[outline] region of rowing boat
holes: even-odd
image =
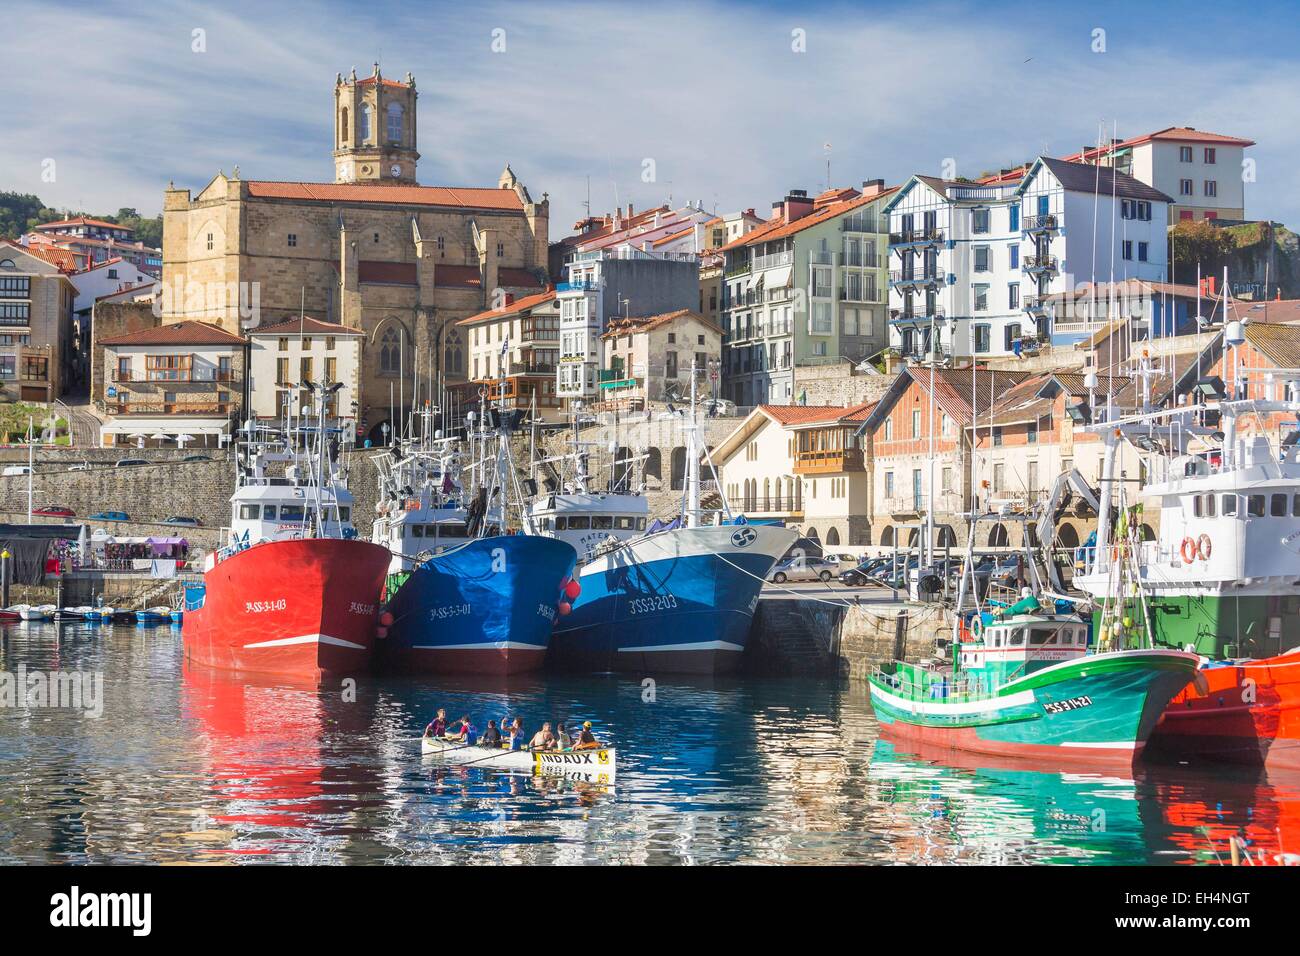
[[[531,771],[536,774],[565,776],[600,783],[614,783],[616,769],[616,749],[609,748],[574,751],[533,751],[465,745],[435,737],[423,737],[421,748],[423,755],[437,757],[449,763],[495,768]]]

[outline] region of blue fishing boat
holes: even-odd
[[[386,609],[393,617],[386,638],[379,642],[380,661],[407,671],[432,671],[440,673],[510,674],[539,668],[544,663],[559,605],[566,602],[565,587],[570,581],[576,558],[575,550],[566,543],[544,537],[519,534],[475,538],[419,564],[404,580]]]
[[[611,534],[606,547],[594,549],[578,573],[580,589],[570,613],[559,618],[552,640],[552,658],[559,665],[580,670],[712,674],[736,670],[747,643],[764,578],[799,538],[796,530],[775,526],[736,523],[724,500],[720,511],[707,516],[700,508],[700,444],[693,395],[688,409],[667,413],[679,418],[686,444],[686,494],[682,514],[666,525],[656,525],[642,535],[621,539]]]
[[[433,430],[432,411],[425,410],[422,433],[431,438],[411,440],[375,458],[380,480],[380,509],[371,538],[392,553],[377,655],[381,665],[395,670],[466,674],[511,674],[539,668],[545,659],[555,619],[578,589],[571,579],[577,555],[569,543],[533,534],[504,534],[514,475],[509,436],[519,422],[516,415],[487,408],[469,415],[465,440],[444,439]],[[526,531],[532,527],[520,504],[521,519]],[[473,493],[466,496],[462,476]]]

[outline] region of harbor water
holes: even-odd
[[[1300,778],[1247,769],[1148,767],[1121,776],[993,764],[980,758],[909,754],[879,738],[864,684],[811,678],[637,679],[546,674],[501,680],[366,677],[318,688],[231,678],[184,665],[179,628],[45,624],[6,625],[0,645],[0,677],[58,672],[103,675],[99,713],[4,699],[0,712],[0,863],[728,863],[967,863],[1186,864],[1225,855],[1228,835],[1244,834],[1257,851],[1300,850]],[[441,764],[420,756],[418,734],[439,705],[484,727],[488,718],[519,715],[531,732],[544,720],[592,721],[599,736],[619,748],[616,786]]]

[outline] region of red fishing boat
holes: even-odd
[[[358,539],[351,518],[353,500],[334,464],[338,441],[324,424],[322,412],[320,427],[291,426],[278,430],[252,428],[237,450],[240,483],[232,499],[232,522],[226,546],[208,556],[202,585],[187,585],[183,629],[186,657],[197,663],[226,670],[304,678],[357,674],[368,669],[375,640],[380,633],[378,604],[390,556],[385,548]]]
[[[1216,760],[1300,771],[1300,649],[1282,655],[1265,659],[1215,663],[1198,670],[1195,679],[1171,701],[1150,740],[1149,751],[1178,759]]]

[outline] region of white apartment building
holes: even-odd
[[[1062,328],[1075,339],[1059,340],[1048,309],[1050,295],[1074,290],[1077,284],[1137,279],[1163,281],[1167,266],[1166,231],[1168,195],[1111,168],[1040,157],[1017,182],[967,183],[915,175],[886,206],[890,221],[890,345],[904,355],[921,360],[932,354],[940,359],[1020,355],[1050,342],[1074,341],[1084,329]]]
[[[357,423],[362,345],[365,336],[361,330],[312,318],[291,319],[260,326],[249,331],[251,380],[250,389],[252,415],[259,419],[279,419],[290,407],[296,416],[302,407],[311,405],[311,397],[303,382],[338,384],[342,386],[327,401],[327,413],[340,418],[346,434],[350,436]]]
[[[1023,331],[1020,209],[1014,186],[965,183],[913,175],[886,207],[890,220],[890,346],[905,356],[921,359],[933,353],[940,358],[1012,354]]]
[[[575,253],[567,265],[569,280],[555,287],[559,311],[559,348],[556,395],[561,399],[590,399],[596,396],[605,367],[602,337],[612,319],[656,315],[697,307],[699,298],[699,260],[696,252],[650,252],[626,246]]]
[[[1028,169],[1016,190],[1021,209],[1020,220],[1022,234],[1021,265],[1024,276],[1021,298],[1027,318],[1033,322],[1040,337],[1050,336],[1053,344],[1073,344],[1091,328],[1068,315],[1051,315],[1045,298],[1058,293],[1073,292],[1082,284],[1123,283],[1130,279],[1164,282],[1168,271],[1167,233],[1169,196],[1133,177],[1107,167],[1041,157]]]

